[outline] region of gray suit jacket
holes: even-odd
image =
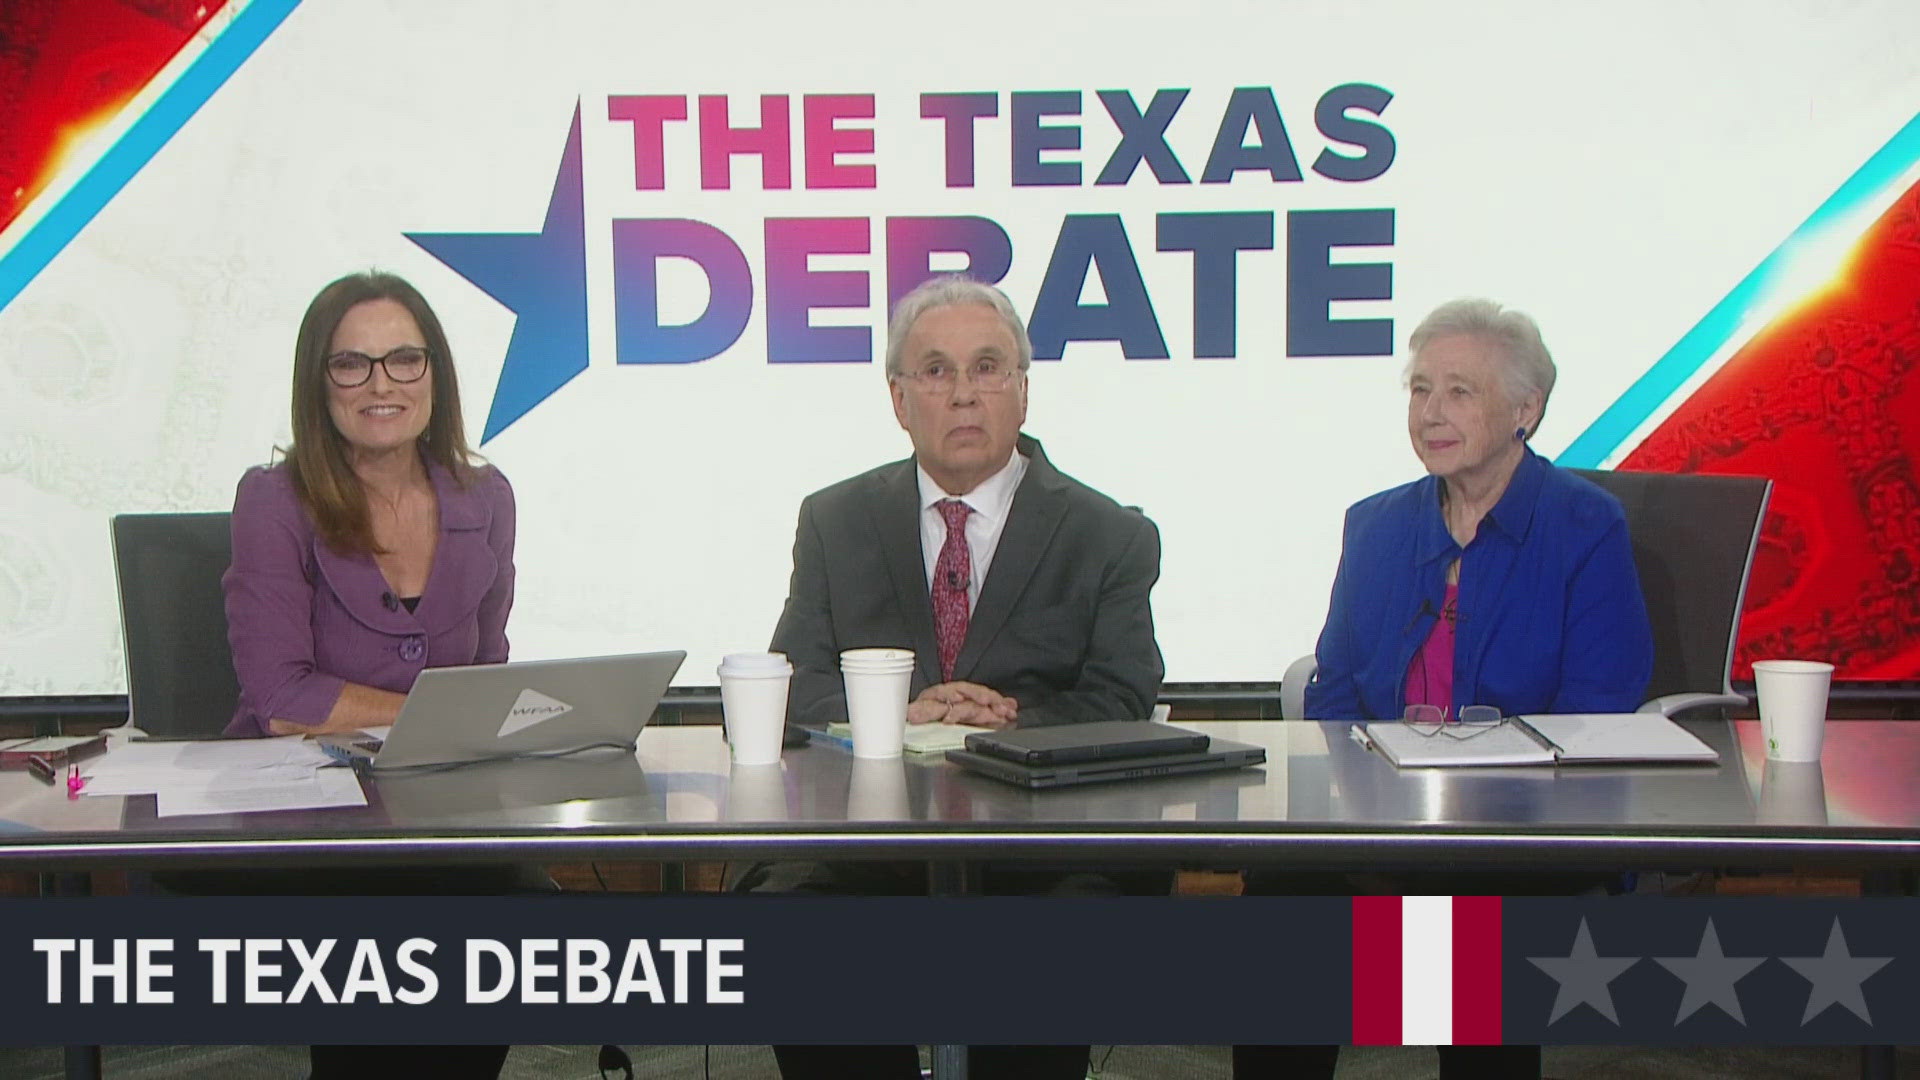
[[[954,679],[983,684],[1018,700],[1021,725],[1147,717],[1158,693],[1165,668],[1154,635],[1149,593],[1159,574],[1160,536],[1150,519],[1055,470],[1036,441],[1022,434],[1017,449],[1031,461],[1013,502],[954,669]],[[845,719],[845,698],[836,656],[842,650],[861,647],[908,647],[917,655],[911,695],[941,681],[934,625],[919,534],[919,497],[915,461],[909,457],[843,481],[807,497],[800,509],[790,590],[770,648],[789,655],[795,670],[789,698],[789,720],[815,727]]]

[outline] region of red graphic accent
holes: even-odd
[[[1457,896],[1453,898],[1452,1003],[1452,1034],[1455,1045],[1499,1045],[1502,1041],[1502,902],[1499,896]]]
[[[118,113],[226,2],[219,0],[0,0],[0,143],[0,230],[11,224],[56,175],[65,159],[88,134]]]
[[[1400,896],[1353,896],[1352,902],[1352,1044],[1357,1045],[1401,1045],[1402,971],[1402,913]]]
[[[1621,469],[1769,476],[1776,482],[1772,505],[1763,527],[1738,642],[1735,679],[1751,679],[1751,661],[1771,657],[1821,659],[1836,663],[1836,678],[1871,681],[1920,679],[1920,484],[1914,463],[1920,458],[1920,377],[1913,370],[1920,355],[1920,184],[1914,185],[1874,223],[1833,285],[1783,314],[1745,345],[1620,464]]]

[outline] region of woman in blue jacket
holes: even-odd
[[[1306,690],[1305,713],[1311,719],[1394,719],[1412,705],[1430,706],[1451,719],[1465,705],[1494,705],[1505,715],[1544,712],[1626,713],[1640,705],[1652,668],[1651,634],[1622,508],[1611,494],[1556,467],[1528,449],[1555,382],[1555,367],[1532,318],[1486,299],[1461,299],[1440,306],[1410,335],[1408,434],[1428,476],[1364,499],[1348,511],[1328,616],[1316,648],[1318,671]],[[1338,1047],[1240,1046],[1234,1052],[1235,1080],[1333,1076]],[[1441,1047],[1440,1077],[1539,1077],[1538,1047]],[[1272,881],[1249,875],[1249,893],[1313,891],[1284,875]],[[1407,892],[1483,891],[1485,882],[1466,890],[1411,886]]]
[[[1652,668],[1651,636],[1622,509],[1613,495],[1549,463],[1526,445],[1543,416],[1557,373],[1532,319],[1484,299],[1462,299],[1437,308],[1410,336],[1408,434],[1428,476],[1360,501],[1348,511],[1328,617],[1316,648],[1318,672],[1306,690],[1305,713],[1311,719],[1399,718],[1409,704],[1432,704],[1449,715],[1470,704],[1498,706],[1504,715],[1540,712],[1627,712],[1639,706]]]

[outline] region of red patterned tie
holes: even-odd
[[[971,578],[971,557],[965,534],[965,521],[972,508],[958,499],[946,499],[934,504],[945,522],[946,536],[936,562],[931,589],[931,598],[943,681],[950,681],[957,656],[966,635],[969,618],[968,590]]]

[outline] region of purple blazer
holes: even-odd
[[[370,554],[342,555],[320,540],[283,466],[251,468],[239,481],[232,516],[232,563],[222,579],[234,667],[240,688],[238,709],[225,731],[227,735],[265,736],[269,718],[316,724],[326,720],[347,681],[405,694],[422,668],[506,661],[509,654],[505,628],[514,592],[515,503],[511,487],[499,470],[484,466],[465,490],[437,465],[428,470],[438,501],[441,534],[417,611],[409,613],[395,598]]]

